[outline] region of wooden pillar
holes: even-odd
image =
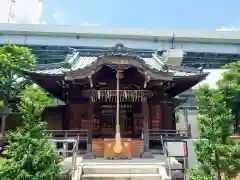
[[[147,99],[144,95],[142,103],[143,124],[143,131],[144,147],[144,151],[141,155],[141,158],[154,158],[152,154],[149,150],[149,109],[147,101]]]
[[[63,119],[64,117],[63,121],[63,125],[62,129],[65,130],[69,130],[70,128],[72,118],[71,120],[72,116],[71,115],[71,106],[69,101],[66,101],[65,110],[64,115]]]
[[[162,120],[162,124],[161,129],[164,130],[165,128],[166,121],[165,123],[166,120],[165,115],[164,103],[161,102],[161,112],[162,112],[161,116]]]
[[[70,122],[72,117],[71,114],[72,114],[71,109],[71,102],[69,98],[69,82],[63,81],[62,82],[62,86],[64,90],[63,97],[66,103],[64,115],[62,125],[62,129],[65,130],[69,130],[70,128]],[[66,151],[70,150],[68,148],[68,144],[69,146],[68,142],[64,142],[63,145],[64,150],[68,150]],[[65,151],[64,156],[67,157],[68,153],[66,152]],[[63,133],[65,134],[65,139],[69,138],[67,137],[67,133]]]
[[[88,122],[89,120],[88,125],[88,143],[87,147],[89,148],[87,148],[88,152],[92,152],[92,135],[93,125],[94,113],[93,115],[94,111],[94,107],[93,103],[91,99],[91,98],[90,96],[89,100],[88,115],[88,119],[89,117]]]
[[[69,95],[69,82],[67,81],[62,81],[61,83],[64,91],[63,92],[63,98],[66,103],[65,108],[65,112],[64,110],[63,116],[62,129],[65,130],[69,130],[70,126],[71,114],[71,109]]]
[[[93,91],[91,91],[89,98],[88,116],[88,129],[87,146],[87,152],[84,154],[83,159],[92,159],[96,158],[95,154],[92,151],[92,134],[93,128],[94,112],[94,104],[92,100],[92,95]]]

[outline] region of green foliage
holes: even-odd
[[[0,108],[4,109],[4,113],[1,113],[2,124],[1,127],[1,133],[4,133],[5,130],[6,118],[10,111],[11,110],[8,103],[11,98],[15,97],[24,89],[27,84],[30,82],[23,78],[23,70],[25,70],[29,68],[36,63],[35,58],[31,53],[32,52],[28,49],[29,48],[16,46],[9,43],[5,45],[0,47],[0,99],[1,103]]]
[[[214,173],[211,169],[210,169],[208,173],[205,172],[202,166],[201,167],[200,165],[190,170],[190,175],[189,179],[192,180],[215,180]]]
[[[230,108],[232,111],[233,116],[234,114],[235,131],[238,132],[240,132],[238,125],[239,123],[240,115],[239,111],[240,103],[240,61],[223,66],[225,67],[222,67],[229,70],[222,74],[223,75],[220,81],[219,82],[219,88],[221,91],[227,104],[228,108]]]
[[[217,136],[221,136],[221,139],[224,138],[223,142],[225,142],[227,138],[231,135],[232,135],[232,121],[233,117],[231,111],[227,106],[226,102],[223,95],[222,94],[219,90],[220,89],[211,89],[207,86],[203,86],[201,87],[200,87],[197,93],[197,97],[198,117],[198,123],[200,130],[200,134],[201,138],[207,139],[211,139],[214,138],[213,135]]]
[[[39,117],[40,116],[42,112],[45,105],[49,105],[54,103],[54,102],[53,98],[52,98],[45,93],[41,88],[35,85],[31,85],[33,86],[27,86],[27,88],[21,93],[23,94],[21,99],[25,98],[23,99],[25,100],[21,102],[25,102],[23,103],[28,104],[31,105],[29,106],[35,108],[35,113],[37,113]]]
[[[179,107],[175,107],[173,111],[173,115],[176,123],[178,123],[180,121],[181,111]]]
[[[34,56],[28,48],[16,46],[9,43],[0,48],[0,95],[1,95],[0,99],[4,101],[5,103],[12,97],[16,97],[21,91],[25,86],[27,82],[23,79],[22,70],[24,70],[28,69],[35,64],[36,60]]]
[[[5,163],[6,159],[0,157],[0,169],[4,163]]]
[[[205,85],[198,89],[197,94],[198,120],[199,127],[200,133],[200,140],[196,144],[196,153],[199,164],[199,166],[191,170],[190,174],[191,180],[208,180],[221,179],[223,176],[225,180],[234,178],[239,173],[240,169],[240,146],[237,142],[232,140],[230,137],[233,131],[233,118],[232,111],[229,107],[226,100],[226,95],[220,87],[216,89],[211,89]]]
[[[58,175],[60,171],[60,167],[56,164],[56,160],[58,156],[56,149],[49,142],[50,137],[43,131],[46,129],[46,124],[41,121],[41,114],[45,104],[53,102],[42,90],[37,87],[32,86],[23,91],[21,99],[20,109],[22,113],[23,119],[23,125],[15,131],[8,133],[7,138],[8,136],[9,145],[7,148],[8,158],[0,170],[0,174],[1,180],[56,180]]]

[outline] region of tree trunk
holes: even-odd
[[[4,134],[5,133],[6,123],[6,119],[7,115],[6,114],[2,114],[1,119],[1,134]]]
[[[234,117],[235,121],[235,133],[238,134],[239,134],[239,126],[238,128],[239,122],[239,113],[237,109],[236,111],[236,116]]]
[[[218,151],[215,151],[215,155],[216,165],[216,171],[217,169],[216,175],[217,177],[216,178],[217,180],[221,180],[222,178],[221,177],[221,173],[219,163],[219,156],[217,152]]]
[[[8,114],[9,116],[10,111],[8,104],[9,103],[4,102],[4,106],[0,109],[1,110],[0,115],[1,113],[1,134],[4,134],[5,133],[6,125],[6,121]]]

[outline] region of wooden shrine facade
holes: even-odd
[[[69,130],[88,129],[89,121],[92,112],[89,112],[91,107],[88,102],[75,102],[68,105],[52,107],[47,107],[44,112],[44,119],[48,119],[48,129],[53,130]],[[111,101],[107,100],[108,101],[94,102],[93,105],[93,111],[94,117],[92,123],[92,134],[93,138],[114,138],[114,135],[116,123],[116,102]],[[120,103],[120,120],[121,133],[123,138],[142,138],[142,130],[143,108],[142,101],[134,101],[132,102],[126,101]],[[177,102],[159,102],[158,104],[149,102],[147,106],[148,106],[148,117],[149,129],[162,130],[174,130],[176,125],[173,113],[176,103]]]
[[[208,75],[197,69],[190,69],[183,67],[174,67],[166,64],[156,57],[144,59],[136,55],[121,44],[118,44],[98,57],[81,57],[80,53],[75,53],[73,56],[62,63],[36,67],[34,70],[26,72],[26,75],[39,85],[57,98],[62,100],[66,104],[46,108],[43,114],[44,119],[48,121],[48,127],[52,130],[86,130],[88,138],[86,158],[92,158],[96,156],[105,156],[152,157],[149,148],[149,130],[172,130],[176,129],[176,125],[174,117],[174,107],[180,103],[175,96],[195,85]]]

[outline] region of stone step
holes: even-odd
[[[83,174],[158,174],[159,170],[158,171],[158,166],[154,165],[135,165],[127,164],[123,165],[119,164],[111,165],[96,165],[92,164],[94,165],[84,165],[83,170]]]
[[[122,162],[124,161],[110,162],[111,163],[107,162],[108,163],[104,162],[96,162],[92,161],[94,162],[86,162],[88,163],[79,162],[78,165],[84,165],[84,166],[88,165],[92,165],[96,166],[94,165],[108,166],[123,165],[130,165],[134,166],[143,165],[148,165],[161,166],[165,166],[165,163],[163,162],[152,163],[152,162],[147,163],[143,162],[136,163],[130,162]]]
[[[156,160],[157,159],[146,160],[142,159],[126,160],[111,160],[97,159],[95,160],[83,160],[78,162],[77,164],[77,168],[73,173],[72,180],[78,180],[83,179],[88,180],[92,179],[101,180],[105,180],[109,179],[114,180],[143,180],[147,178],[149,180],[166,180],[170,179],[166,173],[165,164],[164,162]]]
[[[157,174],[84,174],[82,177],[83,180],[88,180],[92,179],[101,180],[114,180],[112,179],[117,180],[145,180],[147,178],[149,180],[159,180],[161,179],[161,175]]]

